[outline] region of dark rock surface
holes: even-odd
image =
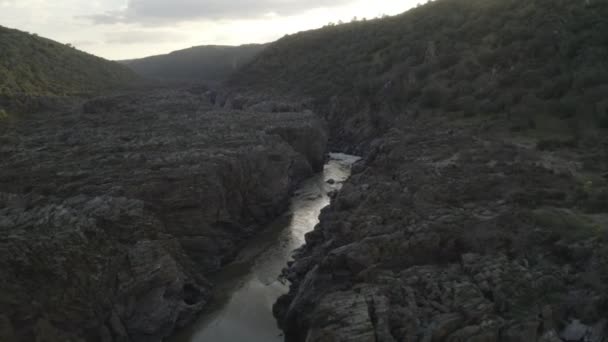
[[[608,184],[602,177],[608,167],[606,135],[590,133],[573,146],[548,151],[539,148],[534,140],[527,140],[503,129],[509,126],[496,119],[486,122],[478,120],[450,120],[430,114],[419,118],[410,117],[367,145],[365,159],[353,167],[353,175],[329,207],[322,212],[320,224],[306,238],[307,242],[285,273],[292,284],[290,293],[279,300],[274,309],[289,342],[351,341],[486,341],[491,342],[606,341],[608,337],[608,201],[606,195]]]
[[[31,114],[0,127],[0,332],[0,341],[158,341],[176,328],[187,324],[206,304],[213,286],[206,279],[231,258],[245,239],[284,210],[290,193],[297,183],[322,167],[327,138],[324,124],[311,113],[260,113],[215,109],[205,96],[195,91],[165,89],[96,99],[60,112]]]

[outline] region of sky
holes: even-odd
[[[32,33],[74,46],[79,49],[105,58],[115,60],[137,58],[165,53],[194,46],[215,44],[222,45],[237,45],[249,43],[264,43],[276,40],[287,34],[321,27],[331,22],[350,21],[353,17],[368,18],[401,13],[416,5],[421,0],[0,0],[0,25]]]

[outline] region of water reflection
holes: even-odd
[[[272,307],[277,298],[288,291],[288,286],[278,281],[278,276],[291,258],[292,252],[304,243],[304,235],[313,229],[318,222],[318,217],[321,209],[328,205],[330,200],[327,194],[334,190],[338,190],[350,174],[350,167],[359,158],[342,154],[331,154],[322,174],[317,175],[303,183],[292,199],[289,213],[277,220],[264,232],[256,236],[239,255],[236,260],[225,268],[213,281],[216,285],[216,297],[206,314],[190,328],[170,339],[171,342],[275,342],[283,341],[282,335],[272,314]]]

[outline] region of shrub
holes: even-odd
[[[561,98],[568,92],[571,86],[572,81],[570,77],[566,75],[567,76],[560,76],[546,81],[542,83],[542,87],[538,93],[538,96],[543,99]]]
[[[442,103],[446,93],[444,89],[436,85],[432,85],[423,89],[421,96],[421,104],[426,107],[431,108],[435,108],[439,107]]]
[[[600,67],[594,67],[596,68],[590,66],[583,70],[576,73],[573,83],[573,88],[581,90],[603,85],[605,84],[606,79],[608,79],[608,72]]]
[[[578,148],[578,140],[575,138],[570,138],[568,139],[543,139],[537,142],[537,149],[543,151],[553,151],[561,149],[570,148]]]
[[[541,73],[536,70],[528,70],[523,72],[520,76],[519,81],[521,86],[527,89],[531,89],[536,88],[542,83],[543,79]]]
[[[590,213],[604,213],[608,208],[608,188],[604,188],[602,189],[592,189],[588,191],[589,194],[587,200],[583,204],[585,210]]]
[[[552,114],[562,119],[571,118],[575,116],[577,112],[578,102],[580,101],[577,97],[570,95],[562,98],[558,101],[558,105],[555,106],[555,110]]]
[[[487,67],[490,67],[496,65],[499,61],[499,55],[496,51],[489,49],[484,49],[479,55],[478,57],[481,64]]]
[[[124,65],[104,60],[55,42],[19,31],[0,27],[0,94],[5,95],[23,93],[30,95],[52,95],[79,94],[112,89],[138,80],[138,76]]]
[[[493,114],[497,113],[502,109],[498,103],[489,99],[482,99],[479,104],[479,109],[481,113],[486,114]]]
[[[429,65],[423,65],[415,69],[415,75],[418,80],[424,80],[430,75],[432,71],[432,67]]]
[[[459,62],[460,56],[457,54],[450,54],[446,55],[440,56],[439,63],[441,69],[445,69],[457,64]]]
[[[467,95],[469,96],[464,96],[460,98],[456,101],[455,102],[458,109],[464,112],[465,116],[472,116],[476,114],[477,110],[477,105],[476,107],[477,102],[473,96]]]
[[[494,100],[499,111],[504,111],[509,109],[518,103],[514,95],[509,91],[503,91],[498,94]]]
[[[549,113],[561,119],[591,119],[596,114],[596,124],[608,125],[605,113],[594,106],[604,99],[608,89],[608,67],[606,60],[608,38],[606,34],[608,6],[603,5],[590,10],[569,0],[542,0],[523,3],[516,0],[474,0],[470,1],[435,2],[395,17],[298,34],[283,39],[266,49],[252,62],[236,73],[232,80],[233,84],[247,86],[276,84],[289,85],[289,90],[315,95],[328,96],[336,94],[368,97],[390,109],[418,105],[430,108],[440,108],[465,114],[493,114],[512,113],[514,129],[530,129],[543,122],[539,116]],[[390,78],[401,85],[386,91],[379,91]],[[378,88],[367,80],[375,76],[381,81]],[[566,126],[567,122],[557,122],[554,128]],[[287,64],[291,72],[281,72]],[[429,51],[430,41],[436,48]]]
[[[585,215],[566,209],[553,208],[549,207],[546,207],[537,209],[532,212],[532,216],[536,224],[549,230],[558,239],[564,238],[568,241],[575,241],[592,237],[597,233],[596,224]]]
[[[603,128],[608,128],[608,101],[606,101],[599,103],[596,107],[596,113],[597,121],[600,127]]]

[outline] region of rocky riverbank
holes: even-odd
[[[322,212],[320,225],[305,237],[307,242],[285,274],[292,283],[290,292],[275,305],[275,312],[286,334],[286,341],[452,341],[526,341],[605,341],[608,336],[608,178],[608,142],[604,134],[591,131],[575,140],[540,138],[540,130],[521,131],[510,129],[513,123],[499,118],[457,120],[428,113],[397,119],[387,133],[365,145],[366,157],[354,167],[353,175],[329,207]]]
[[[269,225],[264,231],[248,240],[245,246],[230,264],[226,265],[212,280],[221,285],[216,290],[208,308],[194,324],[166,340],[166,342],[233,342],[237,341],[258,342],[283,342],[283,336],[272,313],[273,306],[277,299],[288,291],[289,285],[278,277],[282,270],[291,259],[292,252],[304,244],[304,235],[316,226],[320,211],[330,203],[330,193],[337,193],[350,174],[350,166],[360,158],[349,155],[330,153],[323,170],[302,182],[290,199],[290,208],[279,218]]]
[[[197,89],[169,90],[165,89],[96,99],[57,111],[37,112],[0,125],[0,341],[156,341],[189,322],[203,309],[213,287],[206,278],[233,257],[245,239],[285,210],[289,194],[299,182],[323,166],[327,135],[324,124],[310,112],[270,113],[220,109]]]

